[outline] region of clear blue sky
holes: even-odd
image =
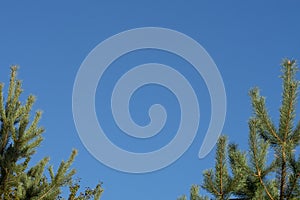
[[[169,167],[147,174],[129,174],[110,169],[92,157],[82,144],[77,133],[72,116],[72,90],[76,74],[83,60],[94,47],[110,36],[129,29],[148,26],[163,27],[179,31],[193,38],[203,46],[215,61],[223,78],[227,95],[227,114],[223,133],[229,135],[230,141],[238,143],[244,150],[247,146],[247,121],[251,114],[251,108],[247,90],[254,86],[259,86],[262,90],[262,94],[267,97],[268,106],[275,122],[278,118],[278,109],[280,104],[281,84],[279,77],[281,59],[285,57],[300,59],[300,22],[300,3],[295,0],[277,2],[271,1],[207,1],[193,0],[185,2],[181,0],[165,1],[151,1],[13,1],[1,1],[0,6],[0,81],[7,83],[9,76],[9,67],[13,64],[20,65],[19,78],[24,80],[24,95],[34,94],[38,97],[34,109],[42,109],[44,114],[40,124],[46,128],[45,139],[38,151],[35,161],[47,155],[51,156],[51,162],[56,168],[62,159],[67,159],[73,147],[80,151],[73,166],[79,171],[76,176],[82,178],[82,186],[93,186],[99,181],[103,181],[104,192],[102,200],[137,199],[150,200],[157,199],[172,200],[183,194],[187,194],[192,184],[202,184],[202,171],[214,165],[214,150],[206,158],[199,160],[197,155],[207,129],[210,116],[210,102],[207,89],[201,77],[193,82],[200,100],[201,120],[197,136],[193,144],[183,156]],[[137,140],[114,135],[116,131],[109,121],[112,114],[106,113],[107,109],[101,102],[108,86],[102,85],[97,88],[96,104],[98,118],[104,118],[105,127],[112,132],[109,136],[116,144],[137,152],[153,150],[164,145],[172,136],[164,137],[160,140],[154,138],[145,145]],[[146,124],[147,119],[143,102],[154,97],[153,102],[174,102],[165,106],[176,105],[173,95],[160,88],[151,87],[135,94],[136,107],[131,108],[132,114],[137,123]],[[118,61],[122,65],[133,65],[135,57],[140,61],[163,61],[171,65],[180,62],[171,56],[154,51],[137,53],[134,57]],[[174,112],[165,131],[171,131],[178,127],[178,108],[170,107],[168,111]],[[160,99],[151,95],[154,89],[158,89]]]

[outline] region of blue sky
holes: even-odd
[[[107,38],[125,30],[142,27],[163,27],[182,32],[200,43],[214,60],[223,78],[227,96],[227,114],[223,133],[229,135],[230,141],[238,143],[244,150],[247,146],[248,118],[252,115],[248,93],[250,87],[259,86],[267,100],[269,110],[275,122],[277,120],[281,94],[280,67],[281,59],[285,57],[299,59],[300,40],[299,35],[300,3],[295,0],[277,2],[271,1],[189,1],[151,1],[25,1],[1,1],[0,7],[0,81],[8,83],[10,65],[15,64],[20,65],[19,78],[24,80],[24,96],[32,93],[38,97],[34,108],[44,110],[41,125],[46,128],[45,139],[36,156],[36,160],[49,155],[52,163],[56,168],[62,159],[67,159],[73,147],[80,151],[73,166],[79,171],[76,176],[81,178],[83,186],[94,186],[98,181],[102,181],[105,190],[102,200],[133,199],[151,200],[156,199],[175,199],[182,194],[188,193],[191,184],[202,182],[202,171],[214,165],[214,151],[200,161],[197,155],[210,120],[210,101],[208,91],[201,77],[193,75],[189,77],[197,94],[201,111],[201,119],[197,136],[192,145],[182,157],[170,166],[161,170],[145,174],[130,174],[117,171],[107,167],[92,157],[81,142],[75,127],[72,114],[72,91],[77,71],[85,58],[94,47]],[[115,143],[128,150],[139,152],[157,149],[167,143],[173,136],[166,134],[147,142],[121,136],[113,123],[107,105],[103,104],[113,81],[107,74],[106,83],[98,85],[96,99],[97,115],[110,133],[108,137]],[[170,113],[164,132],[172,133],[178,127],[179,113],[175,97],[167,90],[156,86],[149,87],[133,95],[131,114],[138,124],[147,124],[147,106],[160,101]],[[118,65],[134,66],[137,62],[162,62],[179,68],[182,61],[171,55],[153,51],[143,51],[115,61],[111,75],[118,73]],[[194,74],[182,66],[183,74]]]

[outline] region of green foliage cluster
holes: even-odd
[[[295,125],[296,106],[297,102],[299,82],[296,78],[296,73],[298,69],[295,60],[284,59],[282,66],[282,77],[283,82],[282,103],[280,109],[280,117],[278,126],[275,125],[268,113],[265,102],[265,98],[260,96],[258,87],[253,89],[249,92],[252,101],[253,115],[249,121],[249,149],[247,152],[239,150],[237,144],[228,144],[226,136],[221,136],[217,143],[215,162],[215,168],[204,171],[204,182],[201,186],[212,195],[212,199],[221,200],[235,199],[246,200],[295,200],[300,199],[300,185],[299,181],[300,173],[300,155],[296,151],[300,141],[300,121]],[[210,198],[199,196],[199,186],[192,186],[190,197],[191,200],[201,200]],[[184,195],[180,200],[187,199]],[[269,155],[271,151],[273,155]]]
[[[10,82],[6,98],[3,91],[4,84],[0,84],[0,198],[4,200],[12,199],[17,200],[48,200],[61,199],[62,187],[69,187],[70,191],[68,200],[76,200],[99,199],[102,192],[101,186],[99,183],[94,190],[89,188],[77,195],[80,185],[72,179],[76,169],[69,169],[77,153],[74,149],[67,161],[62,161],[56,172],[53,169],[53,167],[48,165],[49,160],[48,156],[44,158],[32,167],[28,167],[32,157],[36,153],[36,149],[41,143],[43,139],[42,134],[45,130],[38,125],[41,115],[40,111],[36,112],[32,120],[30,115],[35,99],[31,94],[23,105],[19,99],[22,93],[21,81],[17,79],[17,66],[12,66],[11,71]],[[48,177],[45,173],[46,168],[48,169]]]
[[[295,200],[300,199],[300,155],[296,151],[300,143],[300,122],[295,123],[296,110],[299,82],[296,78],[297,66],[296,61],[285,59],[282,65],[282,72],[283,88],[279,122],[277,127],[269,115],[266,107],[265,98],[260,95],[258,87],[249,91],[254,115],[249,120],[249,147],[248,151],[239,150],[238,145],[233,143],[229,144],[226,136],[221,136],[217,143],[214,169],[204,171],[204,181],[201,187],[210,193],[211,197],[199,195],[199,186],[192,185],[189,200],[206,200],[210,199],[223,200],[235,199],[246,200]],[[10,199],[19,200],[46,200],[65,199],[61,196],[63,187],[69,187],[68,200],[78,200],[99,199],[103,191],[100,183],[94,189],[86,188],[83,192],[79,192],[80,188],[79,181],[74,180],[75,170],[70,168],[78,151],[73,150],[68,160],[62,161],[56,172],[48,163],[50,158],[46,157],[30,168],[29,163],[43,139],[42,134],[45,130],[38,125],[42,114],[39,110],[32,118],[30,115],[35,99],[31,94],[23,105],[19,99],[22,93],[21,81],[17,79],[17,67],[12,66],[10,81],[6,96],[3,91],[4,85],[0,83],[0,198],[6,200]],[[187,196],[182,196],[177,200],[187,200]]]

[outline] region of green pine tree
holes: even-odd
[[[44,158],[32,167],[28,167],[32,157],[35,153],[37,148],[41,143],[43,139],[42,134],[45,130],[38,125],[41,117],[41,111],[36,112],[32,119],[30,115],[35,99],[31,94],[23,105],[19,99],[22,93],[21,81],[17,79],[17,66],[11,67],[11,75],[7,95],[3,92],[4,84],[0,84],[0,198],[6,200],[10,199],[19,200],[47,200],[64,199],[60,196],[64,187],[69,187],[70,191],[68,200],[76,200],[99,199],[102,192],[100,183],[94,189],[87,188],[84,192],[77,194],[79,189],[79,183],[73,180],[75,169],[69,169],[78,151],[73,150],[70,157],[66,162],[62,161],[56,172],[52,166],[48,166],[49,158]],[[45,171],[47,167],[48,175]]]
[[[236,144],[227,144],[227,140],[225,136],[220,137],[217,144],[216,155],[216,162],[214,170],[208,170],[204,172],[204,182],[201,187],[213,195],[213,199],[222,200],[232,199],[249,200],[293,200],[300,199],[300,155],[296,151],[300,141],[300,121],[295,125],[296,106],[297,102],[299,82],[296,78],[297,66],[296,61],[285,59],[282,65],[282,77],[283,83],[282,104],[280,108],[280,117],[278,126],[275,125],[268,113],[265,102],[265,98],[260,96],[258,88],[252,89],[249,93],[252,102],[253,114],[249,121],[249,150],[246,152],[239,150]],[[191,191],[191,200],[193,199]]]

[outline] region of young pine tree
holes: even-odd
[[[56,173],[50,165],[48,169],[49,176],[45,176],[45,169],[48,165],[49,157],[45,158],[32,167],[29,167],[29,163],[37,148],[43,140],[42,135],[44,129],[38,125],[41,116],[41,112],[37,111],[31,121],[30,113],[35,100],[34,96],[29,96],[23,105],[19,99],[22,92],[21,81],[17,79],[17,66],[11,68],[11,75],[7,95],[3,92],[4,85],[0,83],[0,198],[4,200],[12,199],[17,200],[47,200],[64,199],[60,196],[62,191],[62,187],[68,186],[70,190],[68,200],[76,200],[99,199],[102,191],[99,183],[94,190],[89,188],[77,195],[79,188],[78,182],[73,181],[74,169],[69,169],[78,151],[73,150],[70,157],[66,162],[62,161]]]
[[[295,125],[296,106],[298,94],[298,90],[299,82],[295,79],[297,68],[295,60],[290,60],[284,59],[282,66],[282,77],[283,83],[282,104],[280,108],[280,115],[279,124],[276,126],[269,115],[265,103],[265,98],[260,96],[258,88],[252,89],[249,93],[251,98],[254,115],[249,119],[249,148],[248,152],[243,152],[238,149],[236,144],[227,145],[227,139],[223,136],[220,137],[217,144],[215,170],[208,170],[204,172],[204,182],[201,187],[213,195],[213,199],[222,200],[232,199],[249,200],[295,200],[300,199],[300,155],[296,151],[300,141],[300,121]],[[229,164],[230,170],[227,169]],[[271,156],[270,151],[273,153]],[[191,194],[191,200],[193,199]]]

